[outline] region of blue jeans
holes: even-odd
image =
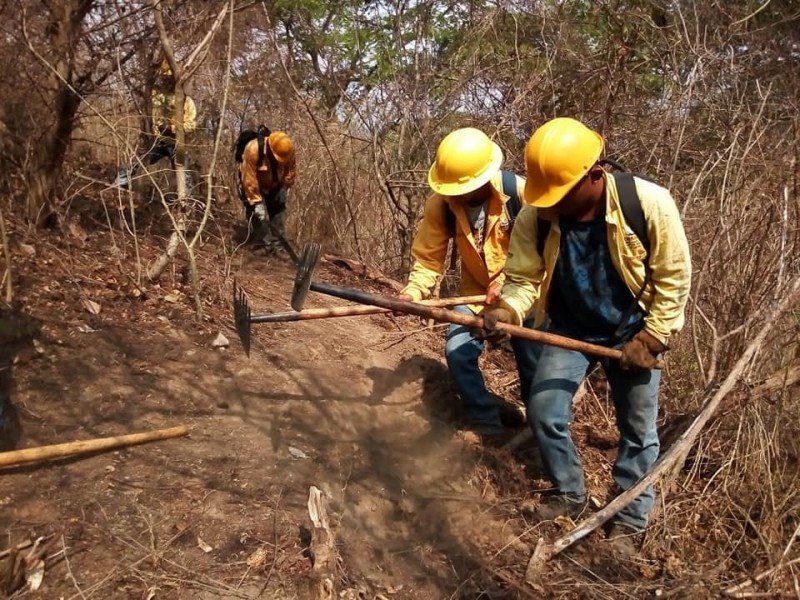
[[[455,382],[458,393],[462,401],[466,419],[475,425],[502,430],[499,410],[495,396],[488,391],[482,374],[478,365],[479,358],[484,349],[485,342],[474,337],[469,327],[453,324],[449,328],[446,340],[445,355],[449,370]],[[530,341],[512,338],[511,344],[513,348],[520,380],[521,396],[523,400],[529,396],[540,345]],[[467,305],[460,305],[453,308],[455,312],[470,315],[475,314]],[[530,328],[530,321],[524,324]]]
[[[580,383],[598,359],[573,351],[551,346],[543,346],[532,384],[531,393],[526,403],[528,418],[550,478],[559,492],[577,500],[585,500],[586,493],[583,469],[569,430],[572,417],[572,401]],[[642,372],[623,371],[616,360],[600,359],[608,381],[615,407],[617,425],[620,435],[618,454],[612,473],[615,482],[624,490],[632,486],[655,462],[659,453],[659,442],[656,424],[658,409],[658,390],[661,370]],[[616,521],[638,530],[645,528],[654,500],[654,490],[651,486],[615,516]]]

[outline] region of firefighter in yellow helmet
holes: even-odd
[[[168,61],[163,60],[159,67],[155,85],[151,93],[151,119],[153,130],[153,141],[151,146],[139,160],[146,164],[151,165],[165,158],[169,159],[174,170],[175,166],[175,151],[176,127],[173,116],[175,106],[174,97],[175,80]],[[186,95],[184,102],[184,113],[183,126],[186,146],[190,148],[192,138],[197,126],[197,115],[196,106],[192,98]],[[116,184],[123,188],[129,188],[130,180],[138,169],[139,161],[135,161],[128,170],[120,170]],[[186,157],[187,170],[191,164],[188,151]],[[190,188],[193,181],[189,179],[188,183]]]
[[[296,178],[296,160],[294,144],[289,135],[281,131],[271,131],[262,124],[257,131],[246,131],[241,134],[238,141],[235,158],[241,163],[239,171],[240,197],[256,239],[263,242],[268,253],[273,253],[279,250],[285,242],[285,227],[288,189],[294,185]]]
[[[438,278],[444,274],[449,241],[453,239],[461,260],[461,294],[466,295],[488,294],[487,305],[499,294],[514,220],[520,209],[524,180],[509,171],[501,171],[503,152],[484,132],[474,128],[463,128],[450,132],[438,145],[435,160],[428,172],[428,183],[433,192],[426,201],[423,217],[412,245],[413,263],[408,281],[398,298],[408,301],[417,301],[430,295]],[[468,327],[453,325],[448,330],[445,348],[447,364],[461,400],[467,427],[484,438],[496,439],[506,433],[506,427],[524,425],[521,415],[488,391],[478,363],[484,348],[484,340],[475,337]],[[520,376],[521,388],[527,391],[535,364],[536,344],[515,339],[512,343]],[[455,306],[455,311],[471,315],[478,314],[484,309],[483,305]]]
[[[525,200],[531,206],[522,211],[514,229],[499,304],[484,314],[485,333],[491,339],[503,338],[496,322],[520,323],[535,306],[537,322],[545,323],[549,332],[622,350],[622,360],[600,359],[576,351],[544,345],[526,402],[528,419],[556,493],[543,497],[536,512],[540,521],[565,516],[576,517],[586,507],[586,489],[581,462],[569,432],[573,397],[583,379],[597,362],[603,367],[615,406],[620,443],[612,474],[619,489],[628,489],[653,466],[660,452],[656,426],[659,380],[658,355],[667,350],[670,336],[681,328],[690,287],[691,268],[689,248],[678,209],[669,191],[653,182],[625,173],[607,172],[600,162],[604,147],[603,137],[572,118],[555,118],[539,127],[527,142]],[[643,531],[655,499],[652,487],[615,515],[608,533],[611,549],[624,556],[636,552],[637,533]]]

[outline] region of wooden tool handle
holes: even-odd
[[[183,426],[142,433],[132,434],[81,441],[70,442],[59,444],[0,453],[0,467],[4,467],[26,463],[100,451],[120,447],[140,444],[184,436],[188,434],[187,428]]]
[[[353,316],[388,313],[391,309],[374,306],[358,305],[326,308],[310,309],[299,311],[290,311],[259,315],[253,315],[248,318],[251,323],[262,323],[287,322],[316,319]],[[455,297],[431,299],[419,301],[417,304],[434,307],[448,307],[466,304],[483,304],[485,300],[485,295]]]
[[[316,291],[356,302],[378,306],[397,312],[412,314],[426,318],[463,325],[475,329],[483,328],[483,318],[476,316],[457,313],[440,308],[401,300],[334,285],[318,283],[315,286]],[[498,324],[498,329],[506,331],[512,336],[533,341],[577,351],[596,356],[618,359],[622,356],[620,350],[606,347],[536,330],[508,324]]]

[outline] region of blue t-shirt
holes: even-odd
[[[561,217],[559,221],[561,232],[560,245],[549,294],[548,311],[551,322],[550,331],[558,334],[592,343],[613,346],[625,341],[641,328],[645,314],[613,264],[607,240],[605,217],[601,215],[593,220],[583,222]],[[620,335],[614,335],[619,327]],[[626,323],[620,327],[623,318]]]

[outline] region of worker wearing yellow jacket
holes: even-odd
[[[472,128],[454,130],[444,138],[438,147],[435,161],[429,170],[428,181],[434,193],[427,199],[422,220],[412,246],[413,264],[408,281],[399,298],[415,302],[428,296],[444,272],[449,240],[454,239],[461,261],[461,294],[466,295],[488,294],[487,304],[497,297],[503,281],[503,274],[513,222],[508,205],[510,198],[503,190],[501,167],[503,156],[501,149],[480,130]],[[480,434],[491,435],[502,433],[504,425],[522,425],[519,417],[514,424],[512,411],[501,411],[497,398],[487,390],[478,362],[484,347],[484,340],[475,337],[468,327],[453,325],[448,330],[445,352],[449,370],[453,377],[470,427]],[[536,344],[515,339],[512,343],[520,376],[520,384],[526,394],[535,364]],[[456,306],[455,311],[473,315],[484,309],[482,305]],[[522,178],[514,177],[517,198],[521,198],[524,182]]]
[[[145,153],[127,169],[120,169],[116,182],[118,186],[126,189],[130,188],[130,181],[138,170],[140,162],[150,165],[154,164],[164,158],[168,158],[173,169],[175,168],[175,148],[177,128],[174,120],[175,98],[174,94],[175,80],[168,63],[165,59],[161,64],[155,88],[151,92],[151,119],[153,131],[152,143]],[[196,106],[192,98],[186,95],[184,101],[184,113],[183,124],[185,145],[189,146],[194,132],[197,126],[197,113]],[[189,152],[185,157],[188,188],[192,187],[193,181],[191,174]]]
[[[497,321],[519,323],[535,304],[537,322],[545,323],[549,332],[622,349],[622,360],[600,359],[554,346],[543,346],[527,403],[528,419],[546,467],[558,493],[544,497],[536,512],[542,521],[562,515],[576,516],[585,507],[586,491],[582,466],[569,432],[572,399],[581,381],[597,361],[602,365],[613,397],[620,436],[618,453],[612,474],[619,488],[628,489],[654,464],[660,451],[656,423],[660,374],[656,357],[666,349],[671,335],[682,327],[690,285],[691,269],[689,247],[677,208],[668,190],[641,178],[633,178],[646,226],[649,249],[625,221],[615,177],[599,164],[604,145],[602,137],[574,119],[556,118],[537,129],[526,146],[526,204],[514,229],[505,271],[506,277],[498,306],[486,312],[484,322],[488,339],[502,338],[502,333],[495,328]],[[637,550],[630,534],[643,530],[654,501],[654,490],[650,488],[614,517],[607,537],[613,541],[612,548],[626,555]],[[541,231],[547,232],[543,243],[537,239]]]
[[[241,158],[240,173],[240,197],[245,208],[248,219],[255,221],[253,229],[257,239],[262,241],[268,252],[275,252],[282,246],[280,238],[285,236],[285,226],[288,190],[296,183],[296,158],[294,144],[289,135],[281,131],[271,131],[262,125],[251,140],[246,142],[242,149],[237,150],[237,160]]]

